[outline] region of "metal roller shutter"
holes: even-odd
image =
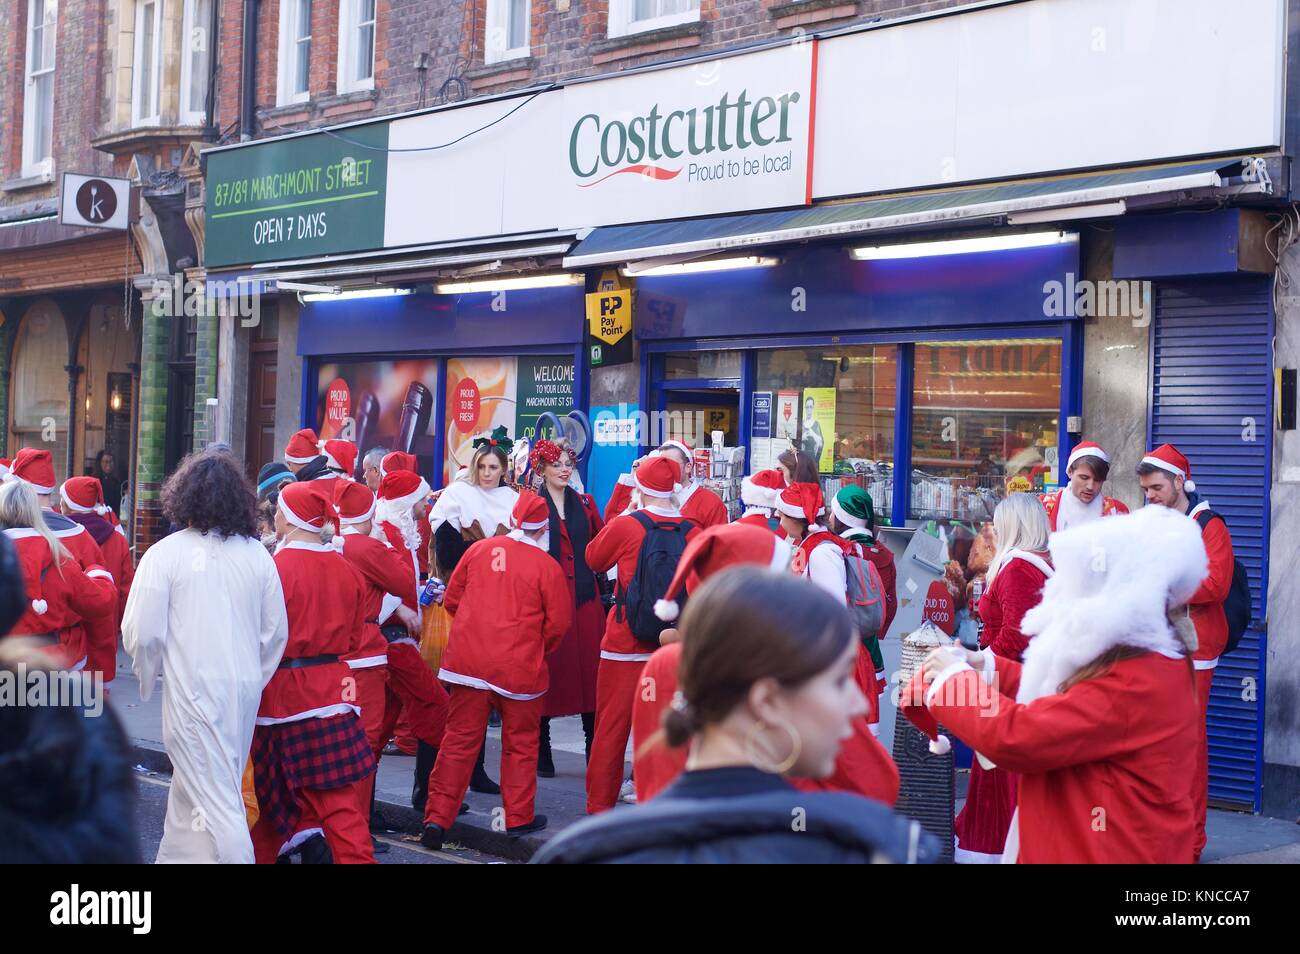
[[[1273,328],[1272,288],[1270,279],[1254,277],[1157,283],[1151,358],[1150,446],[1173,442],[1189,459],[1198,490],[1228,522],[1235,554],[1249,570],[1254,606],[1252,624],[1235,651],[1221,659],[1215,675],[1208,716],[1210,799],[1258,811],[1262,752],[1265,628],[1263,624],[1267,569],[1273,390],[1270,351]]]

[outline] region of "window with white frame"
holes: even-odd
[[[207,121],[207,101],[211,71],[211,39],[213,0],[185,0],[182,51],[181,104],[181,121],[186,124],[201,125]]]
[[[375,32],[377,0],[339,0],[340,39],[338,53],[337,89],[339,93],[372,89],[374,85]]]
[[[280,7],[278,63],[278,84],[277,105],[283,105],[306,101],[310,96],[311,22],[312,0],[282,0]]]
[[[57,23],[57,0],[29,0],[27,25],[22,168],[25,177],[52,173],[54,75]]]
[[[133,124],[138,125],[150,125],[159,123],[159,86],[161,63],[161,28],[163,0],[137,0],[136,11],[132,108]]]
[[[485,52],[485,63],[490,64],[528,56],[530,51],[530,0],[488,0],[487,7]]]
[[[611,38],[700,20],[700,0],[609,0],[609,25],[608,34]]]

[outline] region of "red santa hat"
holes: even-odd
[[[661,450],[672,448],[683,454],[688,462],[693,460],[694,450],[683,442],[675,439],[666,441],[658,448]]]
[[[347,475],[352,475],[355,468],[357,449],[355,444],[344,440],[332,439],[319,442],[319,450],[326,458],[327,467],[340,470]]]
[[[794,518],[803,520],[810,524],[816,523],[819,515],[825,512],[823,496],[819,485],[811,482],[796,482],[786,488],[777,499],[775,506],[778,512]]]
[[[1184,489],[1189,492],[1196,491],[1196,484],[1191,480],[1190,465],[1188,460],[1174,445],[1166,443],[1153,450],[1143,457],[1141,463],[1151,465],[1174,475],[1185,478]]]
[[[682,490],[682,471],[677,462],[663,455],[650,455],[636,469],[634,476],[635,485],[643,495],[659,498],[667,498]]]
[[[750,524],[732,523],[708,527],[688,543],[683,552],[673,578],[663,598],[656,601],[654,611],[659,619],[670,622],[676,620],[680,612],[679,599],[683,589],[689,591],[711,576],[728,567],[745,564],[756,564],[776,570],[786,569],[792,552],[790,545],[768,530]]]
[[[103,517],[109,510],[104,501],[102,485],[98,478],[91,476],[82,476],[68,479],[61,485],[60,494],[66,509],[79,513],[96,513]]]
[[[352,481],[335,481],[333,489],[333,501],[340,525],[349,525],[363,523],[373,518],[376,503],[375,496],[365,484]]]
[[[302,483],[287,484],[280,492],[278,500],[278,507],[288,521],[298,528],[319,532],[323,530],[326,523],[334,520],[336,516],[333,501],[315,480]]]
[[[416,456],[405,452],[392,452],[382,457],[379,468],[381,478],[392,472],[405,471],[418,474],[418,462]]]
[[[938,722],[924,703],[926,691],[923,670],[918,667],[910,682],[902,688],[899,702],[902,713],[913,725],[927,736],[931,753],[938,755],[947,754],[951,749],[951,743],[948,737],[940,733]]]
[[[1074,447],[1067,460],[1067,472],[1081,457],[1096,457],[1109,465],[1110,459],[1102,447],[1094,442],[1084,441]]]
[[[519,495],[515,505],[512,510],[510,519],[512,528],[528,531],[533,531],[545,528],[549,525],[549,508],[546,501],[538,495],[530,491],[523,491]]]
[[[783,472],[776,469],[759,470],[742,481],[741,494],[742,501],[746,506],[759,507],[770,510],[776,508],[776,503],[781,491],[785,489],[787,485]]]
[[[378,499],[391,502],[396,506],[403,508],[412,506],[432,492],[425,480],[418,474],[408,470],[393,470],[383,476],[379,484]]]
[[[314,429],[304,428],[295,433],[289,440],[284,451],[284,461],[288,464],[308,464],[319,455],[319,439]]]
[[[29,484],[38,495],[49,495],[54,492],[56,481],[53,468],[51,455],[48,450],[32,448],[22,448],[14,459],[11,470],[12,476]]]

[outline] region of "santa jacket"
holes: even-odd
[[[263,691],[257,721],[262,726],[360,711],[353,701],[346,701],[344,691],[351,685],[350,670],[343,657],[360,647],[364,624],[365,587],[360,574],[331,545],[298,540],[283,545],[274,556],[283,591],[289,635],[280,664]],[[286,666],[296,659],[310,665]]]
[[[1055,533],[1057,529],[1057,520],[1061,505],[1062,495],[1069,492],[1068,486],[1054,492],[1040,495],[1041,500],[1047,513],[1050,531]],[[1122,501],[1103,495],[1100,511],[1101,516],[1108,516],[1126,514],[1130,512],[1127,507]]]
[[[729,522],[729,514],[725,505],[715,492],[694,481],[685,487],[680,496],[680,513],[701,529]],[[622,474],[614,488],[604,514],[606,523],[623,514],[630,504],[632,490],[635,486],[631,475]]]
[[[82,526],[98,545],[102,556],[102,564],[113,576],[119,595],[117,622],[119,628],[129,594],[130,586],[134,576],[134,568],[129,545],[124,532],[119,524],[114,524],[108,516],[102,517],[96,513],[66,515],[68,519]]]
[[[1022,664],[995,656],[997,684],[993,695],[977,671],[964,669],[945,682],[928,705],[932,715],[955,735],[1003,769],[1018,773],[1019,859],[1020,863],[1191,863],[1195,822],[1187,778],[1195,763],[1199,725],[1196,696],[1187,660],[1148,652],[1119,662],[1101,675],[1079,682],[1062,692],[1023,704],[1015,702]]]
[[[1020,629],[1024,615],[1041,601],[1044,584],[1051,571],[1050,558],[1046,555],[1012,550],[981,598],[978,609],[984,627],[981,636],[981,646],[990,648],[994,654],[1017,661],[1021,660],[1029,639]]]
[[[386,595],[391,594],[398,599],[414,587],[414,576],[410,561],[383,541],[362,534],[351,528],[345,528],[341,537],[342,555],[361,575],[364,587],[363,612],[365,623],[359,648],[345,657],[350,669],[367,668],[385,664],[387,657],[387,642],[380,629]]]
[[[596,573],[603,573],[618,565],[618,595],[625,594],[635,575],[637,562],[645,531],[640,522],[630,514],[613,517],[588,545],[585,551],[586,563]],[[655,648],[637,639],[630,630],[621,606],[617,603],[609,610],[605,632],[601,645],[601,658],[610,660],[643,662],[649,659]],[[658,523],[680,523],[687,520],[680,512],[653,506],[644,509],[644,513]],[[698,526],[692,525],[685,536],[689,542],[699,531]]]
[[[78,670],[85,665],[87,649],[83,620],[104,616],[116,610],[117,592],[110,573],[102,566],[92,565],[84,570],[74,558],[67,558],[56,568],[48,544],[34,529],[14,527],[3,531],[16,548],[23,573],[28,603],[25,611],[10,630],[11,635],[32,635],[53,634],[57,637],[60,661],[67,668]]]
[[[549,675],[544,657],[558,646],[572,623],[573,605],[565,575],[559,565],[539,543],[525,537],[507,535],[476,541],[468,550],[449,578],[442,606],[454,616],[439,678],[445,682],[487,690],[510,699],[523,700],[535,698],[547,691]]]
[[[115,658],[120,621],[125,608],[125,598],[120,595],[119,582],[114,572],[114,567],[105,556],[104,552],[84,526],[51,509],[43,509],[42,514],[50,530],[71,553],[84,571],[97,566],[113,576],[116,597],[112,606],[106,611],[87,615],[83,623],[87,647],[113,647],[112,654]]]
[[[1209,572],[1203,583],[1189,601],[1190,617],[1197,634],[1198,647],[1193,656],[1195,669],[1201,670],[1217,668],[1219,657],[1227,645],[1228,627],[1223,604],[1231,588],[1235,562],[1231,538],[1225,521],[1221,518],[1210,520],[1201,533],[1209,563]],[[1188,516],[1195,519],[1198,513],[1210,509],[1210,503],[1190,494],[1192,498]]]
[[[411,569],[410,586],[402,591],[393,594],[402,599],[403,604],[413,611],[419,612],[418,595],[418,585],[416,577],[418,570],[418,562],[416,554],[407,547],[400,528],[390,522],[379,522],[377,525],[389,545]]]

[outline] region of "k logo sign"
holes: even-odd
[[[128,228],[131,191],[131,182],[125,179],[95,177],[66,173],[63,177],[60,207],[61,212],[60,223],[66,225],[121,230]]]

